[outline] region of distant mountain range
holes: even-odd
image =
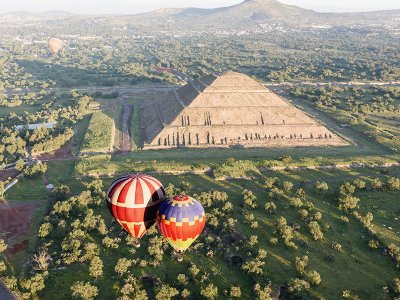
[[[114,25],[120,25],[127,26],[132,29],[138,29],[154,31],[183,30],[219,30],[223,29],[230,30],[250,30],[264,27],[269,25],[296,26],[319,26],[364,25],[368,26],[373,25],[387,25],[400,26],[400,10],[394,10],[356,13],[321,13],[291,5],[283,4],[275,0],[247,0],[239,4],[231,6],[212,9],[187,8],[179,9],[170,8],[162,9],[148,13],[134,15],[100,16],[79,16],[69,13],[60,11],[56,11],[39,14],[31,14],[23,12],[18,13],[18,17],[42,17],[45,19],[63,19],[64,21],[72,23],[78,19],[81,22],[86,19],[90,22],[97,18],[97,21],[108,21]]]

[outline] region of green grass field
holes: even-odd
[[[85,153],[100,152],[108,152],[111,150],[112,138],[113,140],[112,132],[114,128],[113,112],[102,111],[98,111],[93,113],[90,123],[85,135],[81,150],[81,154]]]
[[[226,192],[234,208],[232,217],[238,220],[236,230],[247,238],[257,234],[258,242],[256,247],[268,251],[262,277],[271,281],[273,288],[286,284],[290,278],[301,277],[294,267],[295,258],[308,254],[309,260],[307,270],[315,270],[320,273],[322,281],[320,285],[311,287],[311,295],[328,299],[340,298],[342,291],[349,290],[363,299],[382,299],[382,288],[389,285],[392,279],[398,276],[398,270],[389,257],[382,255],[382,250],[368,250],[369,238],[364,228],[349,215],[338,209],[336,197],[339,185],[346,181],[351,181],[357,178],[366,179],[379,176],[383,182],[387,176],[400,176],[400,168],[392,168],[387,175],[376,169],[313,171],[298,171],[264,172],[252,180],[240,180],[216,181],[207,175],[158,175],[157,177],[164,185],[173,184],[178,187],[182,181],[190,182],[193,186],[190,194],[198,194],[203,191],[216,190]],[[251,260],[243,247],[236,247],[223,241],[224,248],[215,247],[215,257],[206,257],[208,245],[205,239],[214,231],[209,226],[199,239],[199,251],[190,250],[185,256],[184,262],[178,263],[171,253],[169,245],[159,266],[132,266],[128,272],[138,278],[151,275],[172,286],[183,290],[176,280],[177,274],[186,273],[190,263],[196,264],[201,270],[201,274],[208,274],[206,282],[212,282],[218,287],[219,299],[225,299],[223,290],[228,290],[233,285],[240,285],[242,292],[242,299],[254,299],[252,277],[226,259],[223,249],[229,248],[230,253],[243,257],[244,261]],[[128,251],[133,248],[125,243],[126,233],[122,232],[118,225],[113,225],[109,236],[118,236],[122,238],[118,249],[110,249],[101,247],[100,256],[104,264],[104,276],[91,282],[99,288],[99,299],[108,299],[118,297],[117,287],[121,284],[121,278],[115,273],[114,268],[118,259],[123,257],[136,260],[149,260],[147,252],[150,236],[145,236],[142,240],[141,247],[133,254]],[[372,225],[380,228],[385,224],[393,227],[394,235],[389,241],[398,243],[399,235],[394,232],[399,229],[394,218],[398,211],[399,192],[383,192],[357,192],[357,196],[361,199],[359,211],[373,211],[375,218]],[[64,270],[51,271],[44,290],[41,295],[40,299],[68,299],[72,296],[69,287],[77,280],[90,281],[87,263],[70,265]],[[312,214],[318,211],[322,213],[321,226],[325,237],[320,241],[314,241],[307,228],[306,222],[299,217],[298,210],[289,204],[287,197],[292,197],[297,187],[303,187],[306,193],[306,200],[314,207],[308,210]],[[298,249],[288,249],[281,240],[274,246],[268,240],[277,236],[275,224],[279,216],[284,216],[289,224],[298,224],[300,228],[296,232],[294,240]],[[257,197],[258,209],[248,209],[259,223],[258,228],[253,229],[243,221],[242,206],[242,189],[252,190]],[[278,199],[268,197],[268,191],[262,188],[265,178],[276,176],[282,181],[287,180],[294,184],[293,190],[285,193],[285,197]],[[312,184],[318,180],[325,180],[329,185],[329,190],[323,194],[317,193]],[[52,164],[49,168],[49,175],[61,181],[63,177],[54,173],[60,167],[71,171],[73,166]],[[206,285],[197,281],[185,287],[191,291],[193,297],[200,297],[200,287]],[[111,219],[105,205],[93,209],[104,218],[111,229]],[[271,201],[278,207],[273,215],[268,213],[263,208],[265,203]],[[74,194],[80,190],[78,181],[62,181],[73,186]],[[159,288],[145,285],[147,294],[153,296]],[[94,242],[101,245],[101,238],[95,232],[91,232]],[[331,248],[333,243],[342,244],[342,250],[338,251]],[[112,182],[113,178],[104,178],[105,187]],[[347,215],[351,221],[345,222],[339,218]],[[66,222],[72,222],[76,218],[71,215]],[[206,208],[206,212],[211,212],[212,208]],[[256,282],[261,279],[256,276]],[[54,250],[58,247],[56,242]],[[224,222],[224,218],[219,221]]]

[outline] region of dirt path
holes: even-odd
[[[40,155],[34,155],[33,157],[39,160],[44,161],[64,160],[73,159],[74,157],[72,153],[72,143],[68,142],[59,149],[51,152],[39,154]]]
[[[0,228],[1,236],[9,246],[6,252],[6,254],[10,255],[15,254],[21,251],[27,247],[29,241],[25,240],[19,243],[15,243],[20,237],[25,235],[28,231],[30,227],[34,212],[38,208],[39,204],[37,201],[28,201],[30,202],[16,203],[0,203]]]
[[[123,103],[120,118],[120,122],[119,143],[119,151],[122,152],[130,152],[132,147],[131,132],[131,124],[133,113],[133,105],[127,104],[128,103]]]
[[[1,278],[0,279],[0,299],[5,300],[15,300],[17,299],[12,293],[5,285]]]

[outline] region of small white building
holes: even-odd
[[[40,127],[47,127],[45,128],[50,129],[54,127],[55,125],[55,123],[51,122],[47,123],[43,123],[33,124],[22,125],[18,125],[14,128],[17,130],[21,130],[25,128],[29,130],[34,130]]]

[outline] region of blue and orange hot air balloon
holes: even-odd
[[[166,198],[165,191],[162,184],[154,177],[142,174],[130,174],[121,177],[114,181],[109,188],[107,193],[106,200],[107,206],[111,214],[122,227],[132,236],[139,239],[146,233],[147,229],[155,223],[156,219],[157,211],[160,205]]]
[[[160,206],[157,215],[157,226],[159,231],[174,249],[178,255],[178,260],[182,261],[182,253],[189,248],[192,243],[198,238],[204,228],[206,221],[206,217],[204,209],[200,203],[195,199],[186,195],[178,195],[164,201]]]

